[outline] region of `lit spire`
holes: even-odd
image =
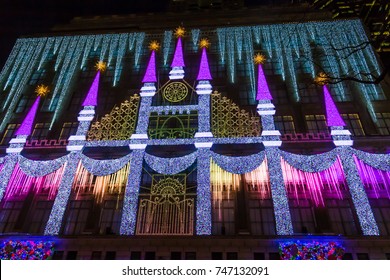
[[[148,63],[147,69],[143,78],[142,83],[152,83],[157,82],[156,74],[155,55],[155,51],[159,49],[159,45],[156,41],[152,41],[149,46],[149,48],[152,52]]]
[[[327,126],[331,127],[334,126],[339,126],[337,127],[345,126],[345,123],[341,117],[333,100],[326,85],[324,83],[323,88],[325,102]]]
[[[86,96],[82,105],[83,106],[97,106],[97,100],[98,90],[100,78],[100,73],[105,71],[107,67],[107,65],[106,63],[102,61],[98,61],[95,65],[96,70],[98,71],[92,84]]]
[[[32,131],[32,129],[34,122],[35,116],[38,109],[39,104],[41,96],[39,95],[36,99],[34,103],[30,109],[28,113],[24,119],[21,125],[18,129],[15,135],[30,135]]]
[[[177,67],[183,67],[185,66],[183,58],[182,42],[181,37],[178,37],[178,38],[175,51],[173,60],[171,66],[172,68]]]
[[[256,100],[272,100],[272,96],[269,90],[268,85],[262,68],[262,64],[266,61],[265,56],[261,54],[257,54],[254,58],[254,63],[259,65],[258,66],[258,82]]]
[[[208,61],[206,49],[209,45],[209,43],[207,39],[202,39],[200,43],[200,47],[202,48],[202,53],[199,71],[198,73],[197,80],[212,80],[212,78],[210,72]]]

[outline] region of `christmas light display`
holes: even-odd
[[[296,240],[298,241],[279,242],[279,249],[280,255],[282,260],[341,260],[344,254],[345,250],[343,246],[339,242],[335,241],[324,242],[324,241],[305,241]]]
[[[0,246],[0,260],[43,260],[50,259],[54,252],[54,247],[55,243],[52,241],[42,241],[26,240],[28,241],[20,240],[7,240],[2,242]]]

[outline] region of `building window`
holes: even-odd
[[[185,252],[185,259],[188,260],[196,260],[196,252]]]
[[[23,205],[23,201],[5,201],[3,206],[0,210],[1,210],[0,223],[0,232],[3,233],[13,232],[19,217]]]
[[[305,119],[307,127],[307,132],[311,133],[328,132],[329,132],[327,125],[326,120],[324,115],[305,115]]]
[[[342,117],[346,124],[346,128],[355,136],[364,136],[365,134],[358,114],[341,114]]]
[[[318,103],[320,102],[319,95],[319,87],[318,87],[315,85],[313,85],[305,83],[299,83],[298,85],[299,95],[302,103]]]
[[[333,232],[334,233],[339,234],[350,235],[354,235],[358,234],[356,224],[353,213],[351,207],[350,201],[346,199],[341,200],[335,199],[328,199],[325,201],[325,205],[328,210],[329,217]]]
[[[145,253],[145,260],[155,260],[156,258],[156,253],[153,251],[148,251],[146,252]]]
[[[140,260],[141,258],[141,252],[139,251],[132,251],[130,255],[130,259],[133,260]]]
[[[54,251],[53,255],[52,260],[62,260],[64,256],[64,251]]]
[[[66,218],[64,230],[64,235],[71,235],[82,234],[87,226],[88,216],[91,210],[92,206],[92,200],[74,200],[70,202],[69,209]]]
[[[223,253],[221,252],[212,252],[211,255],[211,259],[214,260],[222,260],[223,258]]]
[[[390,113],[376,113],[378,130],[381,135],[390,135]]]
[[[215,201],[213,203],[213,220],[212,235],[235,235],[235,196],[230,192],[230,199],[226,199],[222,198],[221,200]]]
[[[67,253],[66,260],[76,260],[77,258],[77,253],[79,252],[75,251],[68,251]]]
[[[104,203],[100,217],[100,234],[119,234],[119,231],[122,213],[121,208],[122,210],[122,201],[112,200],[105,200]]]
[[[55,201],[44,200],[37,201],[37,202],[32,212],[32,217],[31,217],[29,233],[43,234],[45,227],[52,209],[53,203]]]
[[[31,136],[31,140],[40,140],[47,139],[47,138],[49,131],[50,123],[38,123],[36,124]]]
[[[5,131],[0,144],[3,145],[7,145],[14,135],[14,134],[18,127],[19,129],[20,124],[8,124]]]
[[[370,258],[369,259],[369,254],[367,253],[357,253],[356,256],[357,254],[357,259],[360,260],[369,260]]]
[[[238,253],[236,252],[227,252],[226,255],[226,259],[229,260],[237,260],[238,258]]]
[[[116,258],[116,252],[114,251],[107,251],[105,255],[105,260],[115,260]]]
[[[91,256],[91,260],[101,260],[102,255],[102,251],[93,251]]]
[[[279,104],[285,104],[289,103],[289,101],[287,95],[287,88],[285,82],[281,81],[280,80],[275,78],[276,79],[269,79],[268,85],[269,87],[269,89],[274,101],[274,104],[278,105]]]
[[[295,132],[295,127],[294,123],[293,118],[292,116],[275,116],[275,125],[276,129],[280,131],[283,134],[294,134]]]
[[[254,235],[275,235],[275,226],[273,206],[271,199],[261,199],[255,198],[257,199],[250,199],[248,204],[249,208],[249,212],[251,227],[251,233]]]
[[[386,198],[371,198],[373,199],[369,199],[375,219],[378,225],[379,229],[381,235],[390,235],[390,200]]]
[[[177,251],[173,251],[175,252],[171,252],[171,260],[181,260],[182,256],[181,258],[181,252]]]
[[[254,252],[253,255],[253,259],[256,260],[265,260],[265,253],[261,252]]]
[[[29,109],[32,105],[36,99],[36,96],[34,95],[22,95],[15,109],[15,113],[22,113]]]
[[[314,233],[316,232],[315,227],[315,219],[310,200],[306,199],[292,199],[289,201],[290,207],[290,211],[293,225],[294,233],[302,233],[300,234]]]
[[[32,74],[30,79],[28,83],[30,85],[37,85],[41,83],[42,83],[46,73],[45,69],[41,68],[40,70],[37,70]]]
[[[64,123],[60,134],[60,138],[59,139],[67,140],[71,135],[75,135],[78,127],[78,122],[68,122]]]

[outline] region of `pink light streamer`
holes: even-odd
[[[44,176],[40,177],[34,177],[26,175],[20,168],[18,163],[14,169],[9,182],[6,190],[5,199],[8,200],[15,197],[21,196],[25,196],[31,191],[37,194],[47,191],[47,200],[53,200],[57,193],[65,168],[66,163],[60,168],[54,172]]]
[[[358,169],[359,175],[365,187],[367,194],[371,198],[379,198],[386,197],[390,199],[390,171],[384,171],[376,169],[373,167],[366,164],[354,156],[355,163]]]
[[[341,163],[339,157],[332,166],[325,170],[320,172],[304,172],[289,165],[282,157],[281,162],[284,182],[288,193],[299,203],[299,198],[303,198],[307,197],[311,198],[316,206],[324,206],[324,196],[327,191],[327,195],[341,199],[343,198],[342,191],[343,186],[345,186],[345,179]]]

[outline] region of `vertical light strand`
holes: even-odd
[[[200,29],[191,29],[192,46],[192,48],[194,52],[198,50],[198,45],[200,33]]]
[[[88,35],[86,39],[86,43],[84,48],[81,62],[80,69],[81,71],[85,65],[86,62],[88,58],[93,44],[95,39],[95,35]]]
[[[167,66],[168,64],[168,57],[172,40],[173,32],[171,31],[166,31],[164,32],[163,49],[163,60],[164,66]]]
[[[126,51],[127,42],[129,34],[121,34],[119,40],[119,45],[116,62],[115,69],[113,84],[113,86],[116,86],[120,78],[121,71],[122,67],[121,69],[122,62]]]
[[[15,44],[12,50],[5,63],[5,64],[0,73],[0,89],[2,86],[4,81],[7,74],[9,73],[8,78],[6,83],[9,83],[10,79],[14,76],[12,75],[11,74],[13,69],[18,67],[16,65],[20,64],[21,59],[17,59],[17,58],[24,53],[20,49],[25,48],[24,39],[17,39]],[[7,85],[4,85],[3,90],[5,90],[6,86]]]
[[[210,173],[210,165],[211,157],[209,148],[198,148],[197,167],[197,198],[196,206],[197,204],[196,215],[196,235],[211,235],[212,224],[211,211],[211,196]]]

